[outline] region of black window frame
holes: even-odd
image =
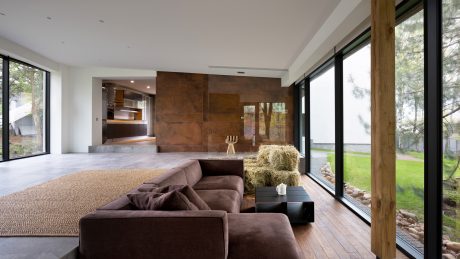
[[[301,83],[305,85],[305,104],[306,109],[305,132],[305,143],[306,175],[317,183],[360,218],[369,225],[371,218],[343,196],[343,108],[343,60],[370,42],[370,28],[368,28],[342,48],[333,54],[330,58],[307,75],[296,82],[295,87],[299,87]],[[442,75],[442,1],[436,0],[405,0],[396,7],[396,20],[398,24],[415,13],[423,9],[424,17],[424,68],[425,118],[424,183],[424,212],[425,216],[424,253],[421,253],[397,235],[397,246],[403,253],[411,258],[440,258],[442,254],[442,144]],[[330,68],[331,64],[335,64],[335,108],[336,166],[336,177],[335,192],[310,173],[310,149],[309,145],[310,133],[310,102],[309,89],[311,79]]]
[[[0,54],[3,63],[2,72],[2,91],[3,95],[2,100],[3,101],[2,108],[2,155],[2,160],[0,160],[0,163],[10,161],[33,157],[50,154],[50,121],[50,91],[51,73],[44,69],[20,60],[13,58],[9,56]],[[44,125],[45,129],[44,134],[45,139],[44,143],[45,147],[45,151],[40,153],[24,156],[14,158],[10,158],[10,154],[9,150],[10,146],[9,140],[9,106],[10,84],[10,78],[9,74],[10,66],[10,62],[13,62],[27,66],[37,69],[45,73],[45,82],[44,89],[45,93],[44,116]]]

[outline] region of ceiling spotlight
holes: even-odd
[[[132,80],[131,79],[130,83],[134,83],[136,81]]]
[[[148,84],[147,89],[150,89],[150,86]]]
[[[105,21],[101,19],[97,21],[100,23],[104,23]]]

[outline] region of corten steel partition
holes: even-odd
[[[270,78],[197,74],[165,72],[158,72],[157,77],[156,116],[155,131],[160,152],[188,152],[192,151],[209,152],[225,152],[227,148],[225,141],[226,136],[238,136],[238,142],[235,146],[236,152],[256,152],[260,144],[294,144],[293,124],[294,118],[294,87],[281,87],[281,80],[277,78]]]

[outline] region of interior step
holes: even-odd
[[[104,144],[106,145],[101,145],[89,146],[88,151],[90,153],[157,153],[158,149],[157,145],[130,145],[126,144],[120,145],[110,145]]]

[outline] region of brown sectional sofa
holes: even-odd
[[[243,199],[244,186],[243,181],[244,173],[242,160],[211,160],[192,160],[176,168],[170,170],[159,177],[150,180],[130,191],[130,193],[149,191],[154,188],[170,185],[191,185],[196,192],[208,205],[213,210],[187,211],[154,211],[136,210],[130,203],[126,195],[83,217],[80,222],[80,245],[79,250],[80,258],[214,258],[231,259],[260,258],[273,259],[277,258],[290,259],[304,258],[295,238],[288,220],[284,214],[265,213],[267,214],[239,213]]]

